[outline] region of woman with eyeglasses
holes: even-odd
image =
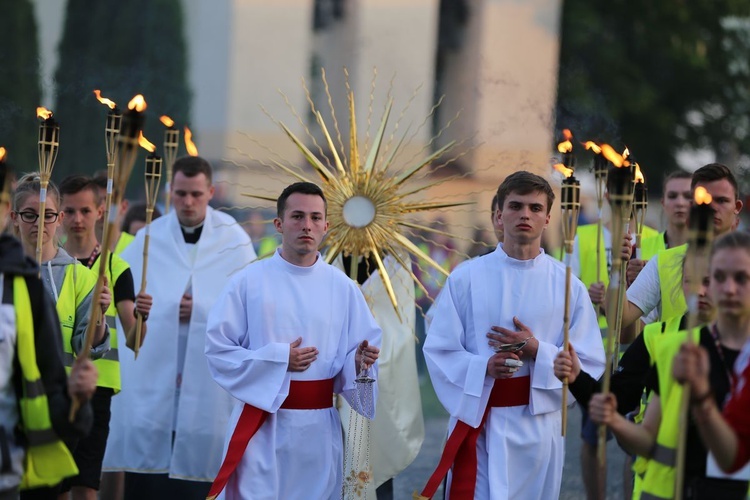
[[[68,370],[72,367],[75,357],[83,347],[91,309],[93,290],[97,280],[97,275],[68,254],[64,249],[58,247],[56,233],[64,215],[59,209],[59,194],[55,185],[50,182],[47,189],[46,206],[44,216],[41,275],[45,289],[55,302],[61,325],[63,337],[64,362]],[[25,253],[29,256],[35,256],[39,227],[40,183],[38,174],[32,173],[26,175],[19,180],[13,198],[13,207],[11,217],[16,234],[21,241]],[[109,342],[106,324],[103,320],[96,328],[90,354],[94,360],[106,355],[109,348]],[[109,288],[104,286],[98,306],[105,312],[112,299]]]

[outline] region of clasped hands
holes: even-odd
[[[516,344],[525,342],[525,346],[521,350],[515,351],[498,352],[489,358],[487,365],[487,374],[496,379],[504,379],[511,378],[522,364],[521,357],[527,356],[535,360],[538,349],[539,343],[529,328],[525,325],[515,316],[513,321],[517,329],[515,331],[497,326],[492,326],[491,331],[487,333],[488,345],[493,349],[505,344]]]

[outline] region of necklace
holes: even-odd
[[[100,252],[100,246],[101,245],[97,244],[86,262],[86,267],[91,268],[94,264]]]

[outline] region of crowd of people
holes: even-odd
[[[586,414],[581,428],[583,474],[588,499],[604,498],[602,471],[596,460],[598,426],[606,425],[633,462],[626,476],[626,495],[645,499],[674,497],[676,477],[685,498],[745,498],[748,492],[750,444],[750,235],[738,229],[742,204],[736,179],[726,165],[708,164],[691,175],[680,171],[667,177],[662,202],[667,221],[665,231],[645,230],[637,252],[630,232],[621,239],[605,223],[601,238],[595,225],[579,226],[571,263],[577,278],[567,281],[565,267],[541,247],[556,196],[545,178],[520,170],[502,181],[490,209],[497,248],[458,265],[449,240],[436,245],[450,276],[423,276],[431,301],[416,293],[407,268],[398,311],[378,308],[379,266],[363,259],[356,280],[341,271],[353,263],[328,264],[321,255],[328,226],[326,196],[317,184],[294,182],[278,196],[274,224],[281,246],[268,239],[257,253],[247,232],[231,216],[208,206],[214,194],[212,165],[198,156],[176,160],[170,182],[172,210],[144,227],[146,206],[126,203],[110,209],[115,235],[102,262],[105,177],[72,176],[43,189],[37,174],[20,177],[8,203],[0,206],[0,223],[10,225],[0,238],[0,500],[62,498],[190,499],[341,498],[343,485],[353,480],[370,487],[369,498],[393,498],[388,482],[414,458],[423,436],[412,341],[407,349],[399,339],[420,328],[414,313],[425,311],[423,356],[436,394],[450,415],[447,441],[436,469],[419,496],[431,499],[444,480],[446,497],[455,499],[558,498],[562,482],[565,442],[562,432],[563,379]],[[603,390],[608,279],[614,251],[627,262],[627,296],[622,306],[624,352],[606,394]],[[712,196],[714,241],[705,277],[686,264],[691,193],[701,186]],[[345,442],[342,407],[375,421],[371,470],[344,471]],[[690,397],[684,475],[678,476],[679,425],[683,393]],[[405,256],[385,258],[394,282]],[[390,415],[400,426],[377,426],[378,415]],[[394,393],[417,394],[401,406]],[[43,222],[40,262],[36,261],[41,218]],[[94,307],[103,320],[88,325]],[[134,335],[138,317],[144,324],[141,336]],[[143,277],[147,285],[136,291],[136,280]],[[362,375],[371,392],[361,392]],[[565,328],[571,343],[563,349]]]

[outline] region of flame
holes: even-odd
[[[143,131],[139,132],[138,142],[141,147],[152,153],[154,153],[156,149],[156,146],[145,138]]]
[[[143,95],[139,94],[132,98],[128,105],[128,109],[137,111],[138,112],[143,112],[147,108],[147,104]]]
[[[114,109],[116,107],[116,103],[110,99],[104,98],[101,97],[101,91],[97,89],[93,91],[98,101],[103,104],[108,106],[110,109]]]
[[[192,133],[186,125],[184,128],[184,137],[186,149],[190,156],[198,156],[198,150],[193,141],[192,140]]]
[[[712,203],[712,196],[708,192],[703,186],[699,186],[695,188],[694,196],[694,200],[697,205],[706,205]]]
[[[166,127],[170,128],[174,125],[174,121],[170,117],[166,115],[161,115],[160,120]]]
[[[558,144],[557,148],[560,153],[570,153],[573,147],[570,139],[572,139],[572,134],[569,129],[563,129],[562,133],[565,139],[566,140]]]
[[[603,156],[609,161],[614,164],[615,167],[622,167],[625,163],[625,159],[610,146],[607,144],[602,144],[601,149]]]
[[[622,154],[623,159],[627,159],[630,155],[630,152],[628,147],[626,146]]]
[[[6,150],[4,147],[0,147],[0,162],[4,161],[6,154]]]
[[[599,154],[601,153],[601,149],[597,144],[592,141],[588,141],[584,143],[583,142],[584,148],[588,150],[591,149],[594,153]]]
[[[645,183],[645,178],[642,173],[640,167],[638,163],[636,163],[635,166],[635,179],[636,183]]]
[[[563,174],[565,178],[567,178],[571,177],[575,170],[568,168],[562,164],[557,164],[553,165],[554,169]]]
[[[53,115],[52,111],[49,110],[43,107],[39,106],[36,111],[37,117],[45,120],[49,119]]]

